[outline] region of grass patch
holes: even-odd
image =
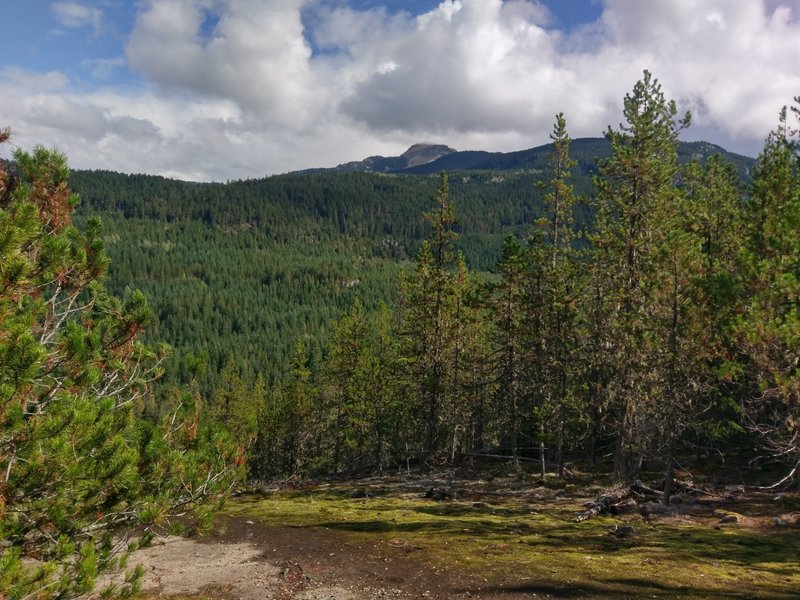
[[[266,495],[243,496],[227,508],[228,514],[257,520],[268,526],[338,530],[356,544],[404,544],[418,549],[414,556],[439,569],[461,569],[487,582],[486,592],[549,593],[556,597],[601,597],[638,596],[682,598],[795,598],[800,590],[800,537],[797,530],[761,529],[740,524],[719,526],[714,518],[682,518],[647,522],[637,514],[616,518],[604,517],[576,523],[574,519],[583,499],[575,495],[538,500],[524,489],[481,498],[481,503],[466,499],[440,503],[424,499],[419,491],[341,484],[309,490],[285,490]],[[633,524],[639,535],[622,540],[608,533],[612,525]]]

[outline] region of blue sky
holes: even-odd
[[[88,2],[54,2],[50,0],[5,0],[10,4],[3,9],[7,22],[15,24],[6,30],[0,39],[0,64],[38,72],[57,70],[77,79],[92,79],[92,71],[97,69],[97,60],[123,60],[125,42],[133,29],[138,3],[133,0],[111,0]],[[602,13],[602,5],[599,1],[585,0],[549,0],[542,2],[550,11],[553,19],[549,27],[568,30],[578,26],[596,21]],[[348,3],[343,1],[330,4],[350,7],[360,10],[383,8],[392,13],[405,12],[418,15],[435,9],[441,2],[433,0],[356,0]],[[136,74],[124,68],[124,64],[109,70],[103,79],[124,83],[136,78]],[[56,5],[71,5],[86,7],[86,13],[73,11],[72,22],[67,18],[69,11],[57,10]],[[92,11],[101,11],[97,23],[92,22]]]
[[[119,2],[104,6],[101,21],[94,25],[89,14],[66,26],[53,7],[55,3],[45,0],[33,0],[19,1],[10,0],[4,11],[6,23],[13,23],[0,38],[0,55],[4,67],[12,66],[38,72],[58,70],[78,78],[86,76],[87,66],[83,61],[106,57],[120,57],[123,53],[125,38],[131,30],[135,13],[134,4],[130,2]]]
[[[256,176],[313,166],[328,166],[374,154],[398,154],[415,141],[443,142],[460,149],[515,150],[545,143],[556,111],[565,111],[572,136],[600,135],[608,125],[619,123],[622,98],[645,69],[652,70],[681,108],[692,110],[696,121],[686,139],[707,139],[743,153],[756,154],[781,106],[800,93],[800,0],[459,0],[59,0],[1,0],[4,25],[0,47],[0,125],[13,127],[15,144],[26,147],[39,142],[64,149],[74,167],[157,173],[189,179],[216,180]]]

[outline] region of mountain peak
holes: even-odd
[[[445,145],[424,143],[418,143],[413,145],[400,156],[406,160],[408,168],[429,163],[434,161],[446,155],[451,154],[457,151]]]

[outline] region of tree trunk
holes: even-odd
[[[556,461],[557,459],[558,477],[563,480],[564,472],[564,444],[563,425],[563,421],[559,425]]]
[[[671,439],[666,452],[666,460],[667,466],[664,483],[662,503],[665,507],[669,505],[672,491],[674,475],[674,441]]]
[[[540,471],[542,480],[544,480],[546,476],[546,463],[544,435],[545,431],[543,421],[540,425]]]

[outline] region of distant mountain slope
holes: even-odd
[[[455,152],[428,163],[403,169],[403,174],[429,174],[445,171],[491,170],[495,171],[516,170],[543,170],[547,168],[548,155],[553,151],[553,144],[547,144],[530,149],[506,153],[473,151]],[[686,162],[693,159],[707,160],[711,156],[718,153],[734,164],[746,180],[750,178],[755,159],[732,153],[717,145],[702,141],[700,142],[679,142],[679,160]],[[570,149],[571,156],[578,161],[578,169],[584,173],[593,173],[596,169],[596,160],[609,157],[611,153],[610,143],[604,138],[579,138],[572,141]]]
[[[544,171],[547,167],[548,156],[553,150],[553,144],[547,144],[524,150],[505,153],[482,151],[457,151],[445,145],[415,144],[399,157],[372,156],[363,160],[344,163],[332,168],[315,168],[298,171],[293,174],[348,173],[362,172],[369,173],[393,173],[413,175],[427,175],[441,172],[478,171]],[[696,158],[704,161],[718,152],[735,165],[745,180],[750,180],[755,159],[727,151],[720,146],[704,141],[678,143],[679,158],[683,163]],[[604,138],[579,138],[573,140],[570,149],[571,156],[578,162],[577,171],[585,175],[590,175],[597,171],[597,160],[609,157],[611,153],[610,143]]]
[[[332,168],[314,168],[295,172],[299,174],[312,174],[324,172],[345,173],[359,172],[378,173],[395,172],[424,165],[445,156],[456,152],[456,150],[444,145],[426,144],[422,143],[413,145],[401,155],[396,157],[371,156],[363,160],[344,163]]]

